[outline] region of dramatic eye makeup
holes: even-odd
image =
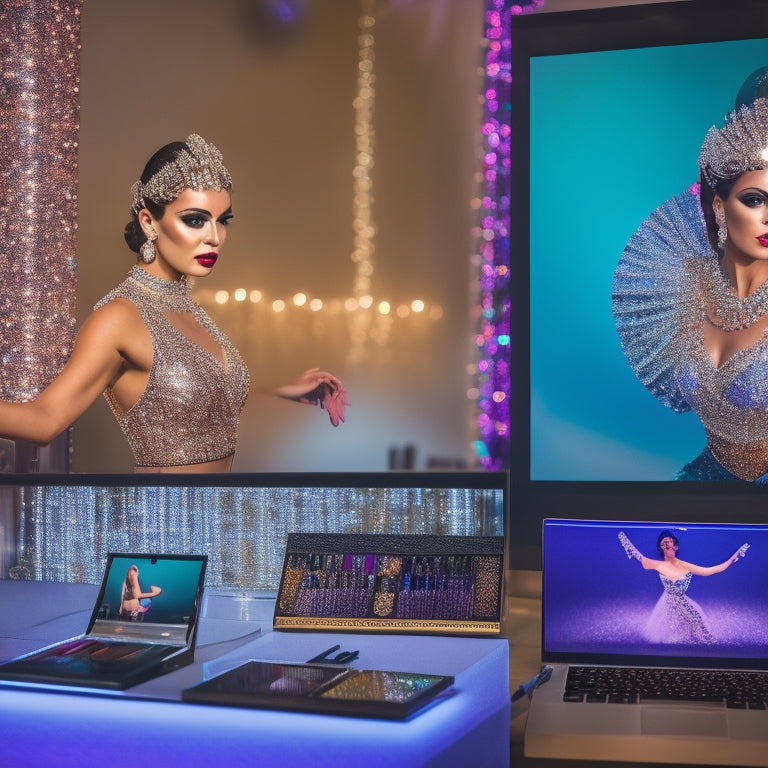
[[[182,212],[180,215],[181,220],[188,226],[192,228],[202,228],[207,222],[211,220],[212,216],[210,212],[202,209],[192,209]],[[225,226],[229,225],[233,217],[232,209],[228,209],[216,220],[221,224]]]
[[[756,208],[768,202],[768,192],[758,189],[741,190],[737,195],[737,199],[746,206],[752,208]]]

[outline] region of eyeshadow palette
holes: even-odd
[[[273,628],[279,630],[313,630],[389,632],[467,635],[497,635],[501,633],[502,605],[504,578],[504,537],[425,536],[377,534],[288,534],[282,576],[274,611]]]
[[[405,719],[424,707],[454,682],[453,676],[372,670],[358,670],[345,667],[304,664],[286,664],[251,660],[235,668],[182,691],[182,701],[260,708],[284,709],[378,718]]]
[[[116,554],[110,552],[99,592],[87,630],[83,635],[51,645],[0,664],[0,684],[28,684],[57,685],[122,690],[193,662],[199,608],[207,562],[206,555]]]

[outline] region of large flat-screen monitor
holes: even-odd
[[[759,68],[768,66],[768,8],[759,0],[730,2],[683,1],[514,17],[512,25],[512,219],[510,237],[513,367],[511,451],[512,513],[523,543],[518,563],[536,565],[541,521],[544,517],[714,518],[768,521],[768,495],[748,483],[675,483],[676,473],[707,445],[703,429],[694,413],[679,414],[657,401],[637,378],[622,351],[611,307],[614,270],[628,240],[653,210],[697,181],[697,155],[708,128],[722,125],[743,83]]]

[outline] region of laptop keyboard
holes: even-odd
[[[563,700],[569,702],[636,704],[664,701],[691,702],[721,702],[732,708],[765,710],[768,705],[768,672],[733,671],[729,670],[689,670],[649,668],[569,666]]]

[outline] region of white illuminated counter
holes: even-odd
[[[416,766],[494,768],[509,766],[510,738],[510,709],[507,640],[499,638],[468,638],[389,635],[272,632],[273,597],[215,591],[204,596],[194,664],[122,692],[85,693],[0,687],[0,766],[108,766],[112,768],[162,766],[184,767],[288,766],[412,768]],[[345,650],[360,650],[353,667],[453,675],[456,684],[427,709],[405,722],[181,703],[181,691],[228,666],[250,659],[301,663],[337,643]],[[92,585],[0,580],[0,661],[82,633],[86,629],[98,588]]]

